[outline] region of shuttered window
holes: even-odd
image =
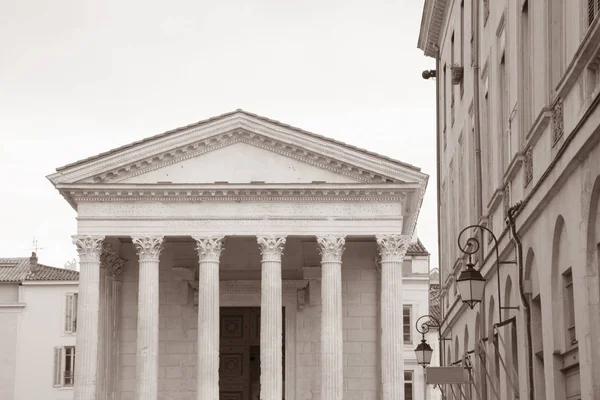
[[[54,387],[58,387],[62,386],[62,347],[54,347],[54,362],[53,385]]]
[[[414,390],[413,379],[414,371],[412,370],[405,370],[404,373],[404,399],[407,400],[413,400],[414,396]]]
[[[54,360],[53,383],[54,387],[74,387],[75,367],[75,346],[65,346],[63,347],[54,347]]]
[[[403,340],[405,344],[412,344],[412,307],[409,305],[403,305]]]
[[[66,296],[65,321],[65,333],[76,333],[77,317],[77,303],[78,297],[77,293],[67,293]]]

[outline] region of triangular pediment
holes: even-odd
[[[240,110],[143,140],[60,168],[48,178],[55,184],[146,184],[171,183],[175,184],[196,183],[249,183],[254,182],[277,183],[309,183],[313,182],[340,183],[426,183],[426,176],[415,167],[360,149],[261,117]]]
[[[251,143],[240,140],[208,152],[155,168],[149,170],[133,171],[114,181],[120,183],[139,183],[143,184],[162,183],[166,182],[176,184],[199,183],[249,183],[254,182],[277,183],[308,183],[317,181],[331,183],[352,183],[361,182],[358,179],[298,160],[257,146]]]

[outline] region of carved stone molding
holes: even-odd
[[[285,236],[273,236],[257,236],[257,240],[258,244],[262,257],[262,262],[266,262],[273,261],[280,262],[286,240]]]
[[[121,166],[92,177],[93,182],[118,182],[139,175],[219,149],[237,143],[245,143],[324,169],[353,178],[359,181],[368,183],[385,182],[399,182],[399,180],[351,165],[331,157],[308,150],[299,146],[284,142],[243,129],[236,129],[207,138],[147,157],[125,166]]]
[[[197,245],[196,248],[200,262],[208,261],[211,262],[219,262],[220,255],[224,249],[223,242],[225,237],[221,236],[210,236],[208,237],[194,237]]]
[[[132,241],[139,257],[139,261],[153,261],[158,262],[160,254],[163,249],[163,236],[148,236],[146,237],[133,237]]]
[[[503,205],[503,213],[504,217],[506,217],[510,206],[510,186],[507,182],[504,188]]]
[[[527,187],[532,180],[533,178],[533,157],[532,146],[528,146],[526,150],[525,149],[524,168],[524,187]]]
[[[402,262],[403,260],[411,240],[410,236],[406,235],[388,234],[390,235],[377,235],[376,237],[379,253],[381,258],[381,262]]]
[[[318,250],[321,255],[322,263],[331,263],[329,262],[342,263],[342,255],[345,248],[345,236],[340,236],[329,235],[327,236],[321,236],[317,237]]]
[[[259,188],[245,188],[232,185],[225,185],[220,187],[216,186],[208,188],[187,188],[174,186],[161,188],[142,189],[136,188],[78,189],[64,190],[76,203],[83,202],[98,202],[109,201],[128,202],[151,201],[173,202],[228,201],[288,201],[319,202],[342,201],[384,201],[405,201],[409,192],[416,190],[410,185],[404,188],[376,188],[366,189],[326,187],[278,188],[267,187]],[[421,186],[419,190],[424,190]]]
[[[122,275],[127,259],[121,258],[117,252],[113,250],[112,245],[105,242],[102,250],[101,257],[100,255],[101,268],[106,268],[111,275],[116,277]]]
[[[73,238],[73,244],[75,244],[80,258],[80,262],[100,262],[100,258],[102,250],[102,246],[104,238],[103,236],[88,236],[75,235]]]
[[[563,102],[562,98],[558,98],[555,103],[552,109],[552,145],[554,146],[563,135],[564,131],[564,121]]]

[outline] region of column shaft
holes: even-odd
[[[402,263],[411,237],[398,235],[377,236],[377,241],[381,258],[381,314],[382,327],[381,346],[383,393],[383,400],[404,400],[404,344],[402,338],[398,333],[403,325],[403,306]]]
[[[198,321],[197,364],[197,392],[196,399],[201,400],[211,400],[219,398],[219,349],[220,319],[219,258],[222,251],[222,237],[207,237],[205,238],[196,238],[199,261]]]
[[[260,348],[261,366],[261,372],[260,381],[261,385],[260,396],[261,400],[281,400],[283,396],[282,336],[282,292],[281,269],[281,257],[286,237],[258,237],[257,239],[262,255],[261,292]]]
[[[139,258],[138,315],[137,320],[136,381],[136,400],[157,400],[158,390],[159,325],[159,256],[162,249],[163,237],[132,238],[138,254]]]
[[[345,241],[343,237],[327,236],[329,237],[318,237],[317,240],[322,258],[322,281],[321,294],[322,304],[321,327],[321,400],[341,400],[343,396],[343,336],[342,315],[341,260]]]
[[[74,398],[76,400],[96,400],[97,388],[98,347],[99,305],[100,256],[103,239],[98,237],[77,236],[73,237],[80,259],[80,266],[78,300],[76,347]]]

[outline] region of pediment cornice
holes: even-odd
[[[128,148],[64,168],[48,177],[54,184],[86,182],[91,183],[117,183],[134,176],[139,175],[240,142],[244,142],[317,167],[356,179],[358,183],[409,182],[423,182],[427,176],[419,171],[388,160],[322,139],[305,135],[280,125],[272,124],[240,114],[235,114],[222,120],[186,130],[147,143],[141,142]]]

